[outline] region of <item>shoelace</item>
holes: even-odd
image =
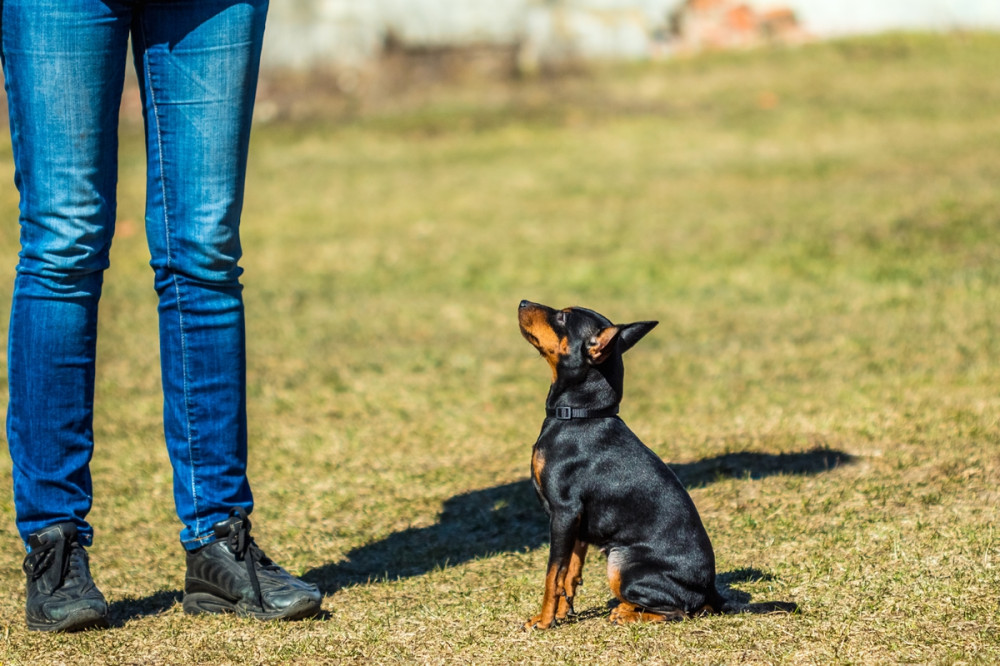
[[[250,534],[251,523],[244,509],[236,508],[231,511],[230,517],[238,516],[240,520],[239,526],[231,528],[227,541],[227,545],[238,561],[243,560],[260,608],[264,610],[264,602],[261,588],[256,571],[256,563],[262,564],[267,558],[256,544]]]
[[[57,589],[68,579],[79,575],[83,559],[82,547],[76,541],[65,538],[53,539],[33,548],[26,562],[26,568],[30,568],[31,581],[38,581],[39,590],[46,594],[51,594]]]

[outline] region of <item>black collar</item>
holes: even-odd
[[[611,407],[602,409],[590,409],[567,407],[546,408],[546,415],[561,420],[600,418],[615,417],[619,411],[619,406],[615,405]]]

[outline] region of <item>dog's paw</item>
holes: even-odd
[[[568,616],[573,616],[577,614],[573,606],[573,598],[564,596],[559,599],[555,616],[555,620],[564,620]]]
[[[545,620],[541,614],[531,617],[527,622],[525,622],[522,628],[525,631],[550,629],[554,624],[554,619],[552,618]]]
[[[674,609],[664,612],[654,612],[645,610],[638,607],[633,604],[623,603],[615,607],[611,612],[609,618],[610,622],[616,625],[622,625],[637,622],[668,622],[679,621],[687,619],[688,615],[683,611],[678,609]]]
[[[613,624],[618,625],[622,623],[619,620],[620,609],[620,605],[615,605],[611,610],[608,620]]]

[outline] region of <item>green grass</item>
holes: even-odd
[[[114,629],[70,637],[29,634],[23,626],[23,578],[9,490],[0,495],[0,662],[124,663],[437,662],[510,663],[994,663],[1000,659],[1000,541],[997,512],[1000,478],[1000,36],[885,36],[784,50],[708,56],[651,65],[598,68],[587,75],[439,90],[366,111],[256,127],[244,221],[252,477],[257,539],[276,560],[324,588],[328,619],[267,625],[233,618],[187,618],[179,606],[183,564],[161,431],[155,305],[141,225],[144,159],[137,126],[123,129],[119,227],[102,303],[96,430],[93,569],[112,606]],[[602,557],[591,555],[578,604],[582,619],[548,632],[522,633],[519,626],[541,603],[547,526],[526,480],[549,371],[517,333],[516,306],[521,299],[594,308],[617,321],[658,318],[660,326],[629,354],[623,417],[686,481],[715,545],[721,579],[737,596],[796,601],[802,610],[793,616],[712,617],[668,626],[610,627]],[[1,253],[7,260],[0,300],[8,304],[17,238],[9,143],[0,146]],[[0,459],[0,485],[10,487],[10,462]]]

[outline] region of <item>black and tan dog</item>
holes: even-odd
[[[658,456],[645,446],[617,415],[622,395],[624,371],[622,355],[658,324],[652,320],[616,326],[601,314],[582,308],[556,309],[522,300],[518,309],[521,332],[549,363],[554,377],[546,401],[546,418],[533,449],[531,468],[534,485],[550,519],[550,552],[541,612],[527,621],[525,628],[545,629],[573,612],[573,602],[589,543],[606,553],[610,589],[619,602],[609,617],[615,623],[676,620],[700,614],[754,611],[792,610],[793,604],[756,604],[752,607],[727,600],[717,592],[714,551],[692,500],[676,476]]]

